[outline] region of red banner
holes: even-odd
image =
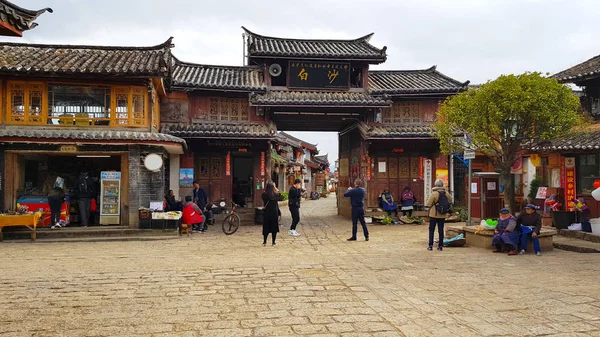
[[[572,200],[576,198],[576,191],[575,168],[575,157],[566,157],[565,160],[566,183],[565,188],[565,202],[568,207],[569,208],[573,206]]]
[[[566,188],[566,176],[565,161],[565,157],[561,156],[560,157],[560,187],[565,188]]]
[[[423,180],[424,178],[424,159],[423,157],[419,157],[419,166],[420,180]]]
[[[371,179],[371,158],[369,157],[367,157],[367,162],[366,173],[367,181],[370,181]]]
[[[265,152],[261,152],[260,155],[260,162],[261,176],[264,176],[265,174]]]
[[[230,176],[231,174],[231,155],[229,151],[226,156],[226,176]]]

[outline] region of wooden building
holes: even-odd
[[[311,40],[282,38],[259,35],[244,28],[247,66],[239,67],[199,65],[175,60],[173,74],[166,100],[162,101],[162,132],[187,139],[191,150],[180,159],[181,168],[194,168],[194,177],[209,187],[212,200],[229,199],[233,178],[244,179],[253,189],[246,198],[260,207],[259,196],[265,183],[271,179],[273,146],[277,131],[334,131],[340,133],[339,190],[344,191],[355,178],[363,178],[368,191],[368,205],[375,207],[377,196],[384,187],[390,187],[396,196],[406,184],[412,186],[422,202],[437,175],[448,181],[448,157],[439,155],[439,146],[430,128],[440,101],[467,88],[467,84],[449,78],[434,69],[399,71],[370,71],[368,67],[387,61],[386,47],[378,48],[369,43],[372,34],[351,40]],[[339,210],[340,214],[349,214],[349,203],[341,199]],[[316,158],[304,163],[320,166]],[[182,190],[180,195],[189,194],[192,190]],[[247,164],[253,166],[250,173],[246,168]]]
[[[0,143],[0,210],[15,210],[18,198],[27,195],[41,195],[43,183],[51,171],[64,178],[68,190],[72,189],[80,173],[87,172],[96,180],[102,171],[121,171],[119,224],[134,227],[138,226],[138,211],[140,207],[149,207],[150,201],[162,201],[164,197],[166,165],[153,173],[144,167],[143,160],[149,153],[155,153],[167,160],[170,154],[182,154],[185,143],[183,139],[157,132],[160,122],[160,100],[166,95],[163,80],[170,71],[172,39],[151,47],[120,47],[28,44],[0,42]]]

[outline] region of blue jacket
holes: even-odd
[[[361,187],[355,187],[355,188],[345,191],[344,196],[345,197],[350,197],[351,205],[354,208],[364,208],[364,201],[366,193],[365,189]]]

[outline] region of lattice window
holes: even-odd
[[[199,173],[201,178],[208,178],[209,176],[209,159],[207,158],[201,158],[200,161],[200,169]]]
[[[115,93],[116,105],[115,103],[116,111],[116,116],[115,120],[117,125],[128,125],[130,116],[129,99],[129,88],[115,88],[116,95]]]
[[[45,119],[44,113],[46,96],[44,84],[40,83],[26,82],[8,82],[7,117],[7,122],[10,124],[43,124]]]
[[[209,115],[208,119],[212,121],[249,121],[248,107],[249,107],[247,99],[229,98],[210,98],[209,105]]]
[[[212,163],[211,168],[212,178],[220,178],[221,176],[221,162],[220,158],[212,158]]]
[[[137,87],[132,88],[132,121],[131,125],[136,126],[142,126],[146,125],[146,117],[145,113],[146,109],[146,103],[145,88]]]
[[[399,160],[399,178],[410,178],[409,171],[410,168],[409,163],[409,158],[407,157],[401,157],[397,160]]]
[[[411,124],[417,124],[422,122],[420,114],[420,102],[395,102],[392,107],[389,119],[386,119],[385,110],[384,111],[383,118],[384,122],[394,123]]]
[[[388,169],[389,167],[389,178],[392,179],[398,178],[398,162],[397,158],[389,158]]]
[[[417,157],[411,157],[410,160],[411,174],[411,178],[415,179],[420,178],[420,159]]]

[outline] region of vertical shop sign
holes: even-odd
[[[566,188],[566,174],[565,161],[565,157],[561,156],[560,157],[560,184],[559,186],[563,188]]]
[[[367,166],[366,171],[367,181],[370,181],[371,179],[371,158],[369,157],[367,157]]]
[[[230,176],[231,174],[231,152],[228,152],[226,156],[226,176]]]
[[[575,199],[576,195],[575,169],[575,157],[566,157],[565,160],[566,186],[565,184],[565,198],[566,204],[569,208],[572,207],[572,200]]]
[[[264,176],[265,174],[265,152],[261,152],[260,155],[260,164],[261,176]]]
[[[424,179],[424,159],[423,157],[419,157],[419,172],[420,176],[419,179],[422,180]]]
[[[431,193],[432,183],[432,160],[430,159],[425,159],[423,160],[424,174],[424,201],[427,201],[429,198]]]

